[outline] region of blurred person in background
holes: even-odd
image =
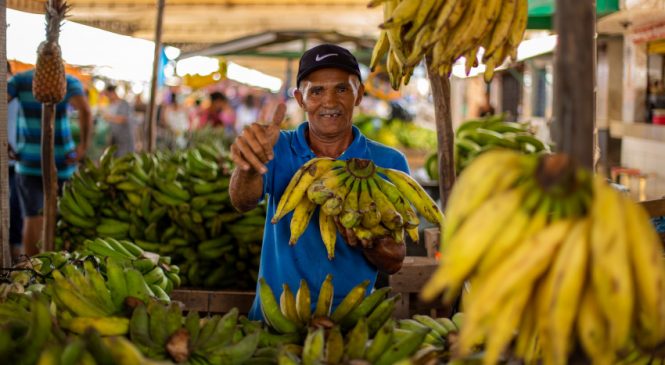
[[[105,121],[109,123],[110,129],[111,145],[117,146],[115,156],[120,157],[126,154],[134,152],[135,148],[134,143],[134,133],[130,116],[130,107],[128,102],[118,96],[115,85],[107,85],[104,91],[104,95],[109,99],[109,104],[104,112],[102,116]]]
[[[17,146],[17,125],[18,119],[22,117],[22,111],[18,99],[15,98],[7,104],[8,116],[7,122],[8,132],[8,139],[9,159],[8,163],[9,171],[8,177],[10,190],[9,195],[10,200],[9,205],[10,220],[9,225],[9,234],[11,249],[11,253],[13,260],[17,260],[21,250],[22,238],[22,229],[23,223],[21,210],[18,193],[15,181],[15,162]],[[7,72],[10,79],[13,74],[10,63],[7,61]]]
[[[32,82],[34,75],[34,68],[13,76],[8,82],[8,103],[16,98],[19,102],[24,116],[18,119],[16,148],[15,181],[23,216],[23,230],[22,241],[25,255],[31,256],[40,252],[36,244],[42,239],[43,221],[43,203],[44,199],[41,164],[41,124],[42,104],[36,100],[32,92]],[[63,101],[57,104],[54,122],[54,154],[58,180],[58,190],[60,194],[63,182],[71,178],[76,169],[77,162],[85,156],[89,145],[91,125],[92,125],[90,108],[81,82],[73,76],[66,74],[67,92]],[[80,144],[75,146],[71,133],[68,115],[68,104],[78,111],[78,120],[80,127]]]
[[[236,113],[236,133],[239,134],[246,126],[251,124],[258,120],[259,111],[258,104],[256,99],[253,94],[248,94],[244,99],[242,103],[238,107]]]
[[[173,143],[177,148],[185,148],[186,142],[184,135],[190,125],[188,111],[182,103],[182,95],[175,93],[171,93],[171,103],[166,105],[162,114],[163,121],[162,122],[165,127],[170,131]]]
[[[202,126],[223,127],[228,134],[232,135],[234,134],[235,114],[227,98],[223,93],[217,91],[210,94],[210,104],[208,108],[203,111],[201,121],[202,119]]]
[[[141,94],[136,94],[132,103],[131,104],[132,113],[131,114],[131,118],[135,127],[134,132],[135,146],[137,151],[141,151],[143,148],[143,142],[145,138],[145,121],[147,109],[147,106],[143,100]]]

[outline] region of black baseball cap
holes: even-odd
[[[357,76],[360,81],[361,77],[360,70],[356,58],[346,49],[337,45],[331,44],[321,44],[310,49],[305,52],[300,59],[297,77],[297,88],[304,78],[311,73],[317,70],[325,68],[339,68]]]

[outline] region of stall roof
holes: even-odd
[[[211,45],[264,32],[301,30],[337,32],[353,36],[375,36],[378,32],[377,26],[382,20],[382,8],[367,9],[367,0],[173,0],[166,0],[162,38],[164,43],[186,49],[188,44]],[[154,36],[156,7],[154,0],[68,0],[72,7],[69,20],[103,29],[117,33],[151,40]],[[8,0],[7,6],[12,9],[35,13],[43,13],[45,0]]]

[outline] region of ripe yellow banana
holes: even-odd
[[[319,212],[319,226],[321,233],[322,240],[326,248],[329,260],[332,260],[334,257],[335,246],[337,237],[337,232],[336,225],[334,221],[334,217],[326,214],[321,209]]]
[[[573,331],[581,296],[585,283],[586,273],[588,268],[590,227],[588,219],[580,219],[573,227],[570,233],[559,250],[542,286],[543,292],[538,304],[540,335],[545,362],[558,365],[566,364],[569,354],[570,335]]]
[[[332,275],[328,274],[323,282],[319,291],[317,302],[313,316],[316,317],[329,317],[332,305],[334,294],[334,289],[332,281]]]
[[[282,294],[280,296],[280,308],[285,317],[300,326],[301,324],[296,307],[296,301],[295,297],[288,284],[284,283],[283,288]]]
[[[482,60],[487,61],[493,53],[495,53],[507,38],[513,23],[513,19],[515,18],[518,0],[503,0],[499,16],[491,35],[489,43],[485,48],[485,52]]]
[[[445,245],[453,234],[470,213],[475,211],[491,195],[498,194],[513,186],[519,178],[529,172],[523,170],[522,157],[518,152],[504,150],[491,150],[477,157],[472,164],[462,172],[452,190],[446,209],[446,222],[442,235],[442,241]]]
[[[578,311],[577,322],[577,336],[587,356],[591,359],[594,364],[614,364],[615,355],[613,351],[608,351],[611,347],[609,336],[609,330],[606,316],[604,315],[599,303],[594,294],[594,292],[589,286],[584,290]]]
[[[630,240],[629,251],[635,287],[635,301],[637,316],[637,331],[640,345],[650,349],[665,340],[665,295],[665,274],[660,239],[651,223],[648,215],[642,207],[622,196],[622,203],[625,214],[626,233]]]
[[[524,193],[521,189],[512,189],[491,198],[477,209],[464,223],[446,245],[443,251],[441,264],[422,290],[421,297],[426,300],[431,300],[442,291],[446,290],[445,297],[450,299],[456,296],[463,282],[473,270],[487,248],[496,237],[498,233],[505,228],[506,224],[520,207]],[[484,229],[477,229],[480,225]]]
[[[437,205],[432,199],[416,181],[407,174],[399,170],[378,168],[377,171],[384,174],[399,190],[408,201],[415,206],[419,213],[432,223],[441,225],[443,222],[443,214]]]
[[[340,218],[340,223],[346,228],[352,228],[360,223],[361,215],[359,209],[359,192],[361,184],[361,180],[353,178],[353,184],[350,191],[344,200],[343,208],[343,212]]]
[[[526,28],[528,17],[528,0],[517,0],[516,8],[515,10],[514,19],[510,28],[509,40],[509,44],[515,49],[521,42]]]
[[[393,10],[390,15],[390,16],[380,27],[385,29],[399,26],[413,20],[414,16],[417,14],[420,3],[420,1],[415,1],[408,0],[399,2],[397,6]]]
[[[289,242],[291,245],[295,245],[300,237],[305,231],[316,208],[316,204],[310,201],[307,197],[302,197],[300,203],[296,207],[291,220],[290,224],[290,228],[291,234]]]
[[[609,323],[609,331],[612,347],[618,349],[623,347],[629,338],[634,306],[634,295],[631,269],[629,259],[628,243],[625,228],[625,215],[618,193],[601,178],[597,177],[593,184],[594,197],[591,209],[592,224],[591,237],[591,278],[599,305],[607,318],[613,318]]]
[[[305,324],[309,323],[311,316],[311,300],[310,291],[307,283],[305,279],[301,279],[299,288],[296,294],[296,309],[301,323]]]
[[[273,224],[279,221],[285,215],[294,209],[305,194],[310,184],[335,166],[335,160],[328,158],[316,158],[309,161],[298,170],[287,186],[279,202],[274,217],[271,219]]]
[[[370,70],[374,71],[377,65],[388,52],[390,48],[390,44],[388,39],[387,30],[382,30],[378,39],[373,49],[373,50],[370,62]]]
[[[380,214],[377,207],[375,202],[372,199],[370,194],[369,187],[367,180],[363,178],[362,183],[360,188],[359,207],[362,216],[361,223],[363,227],[369,229],[379,224],[381,220]]]
[[[381,216],[381,221],[389,230],[397,230],[402,228],[404,222],[402,216],[397,211],[393,205],[377,185],[375,179],[368,179],[370,194],[376,204]]]

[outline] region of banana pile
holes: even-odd
[[[143,249],[172,257],[174,264],[180,266],[184,285],[198,287],[250,289],[256,284],[265,216],[263,205],[245,214],[238,213],[231,205],[228,190],[231,166],[224,148],[215,144],[202,144],[190,149],[171,152],[139,153],[113,158],[114,147],[107,149],[101,157],[98,166],[87,159],[84,165],[63,188],[63,195],[59,202],[60,219],[56,241],[60,248],[71,250],[83,245],[86,240],[100,237],[130,240]]]
[[[566,155],[526,155],[507,150],[493,150],[482,154],[462,174],[454,188],[448,205],[446,225],[442,232],[441,265],[421,292],[423,299],[431,299],[443,292],[445,300],[452,301],[467,280],[471,288],[462,298],[466,316],[458,344],[459,355],[464,356],[480,343],[485,343],[484,363],[495,364],[517,334],[512,353],[527,363],[547,363],[566,364],[571,350],[579,345],[593,363],[611,364],[633,345],[648,352],[665,342],[665,267],[660,240],[643,208],[615,190],[603,180],[574,165]]]
[[[382,30],[373,51],[370,64],[372,70],[386,55],[386,70],[390,77],[392,87],[396,90],[403,84],[408,84],[413,70],[425,56],[431,57],[428,66],[432,71],[446,76],[450,74],[453,64],[461,57],[465,58],[466,74],[477,65],[481,47],[483,49],[482,60],[486,67],[484,77],[488,83],[491,79],[495,69],[509,56],[515,61],[518,46],[522,40],[526,28],[528,12],[528,0],[494,0],[487,2],[475,0],[471,1],[459,0],[452,1],[436,0],[371,0],[368,6],[373,7],[383,4],[384,21],[380,26]]]
[[[177,363],[225,365],[226,364],[241,364],[251,358],[259,345],[260,328],[256,328],[251,331],[242,328],[238,320],[238,310],[234,308],[223,316],[216,315],[202,319],[196,311],[189,311],[185,317],[179,306],[173,302],[169,307],[157,301],[150,301],[147,306],[141,304],[134,310],[130,322],[130,337],[143,354],[152,359],[161,360],[171,360]]]
[[[334,258],[337,231],[345,233],[350,245],[355,246],[359,243],[366,247],[372,246],[373,239],[386,236],[393,237],[397,243],[405,243],[405,230],[414,242],[418,242],[418,215],[411,205],[415,207],[418,213],[434,224],[443,224],[443,215],[436,204],[420,185],[407,174],[400,171],[376,166],[371,160],[353,159],[344,161],[327,158],[314,158],[303,165],[292,178],[279,201],[272,223],[276,223],[287,214],[294,211],[290,224],[291,234],[289,243],[294,246],[307,227],[317,207],[321,207],[319,211],[319,225],[323,241],[330,260]],[[384,175],[387,179],[382,178],[379,174]]]
[[[157,363],[144,357],[138,349],[126,337],[118,336],[102,336],[92,327],[86,328],[83,336],[73,335],[68,336],[61,331],[62,320],[55,319],[49,308],[49,302],[44,295],[37,293],[25,298],[26,302],[22,304],[12,301],[0,302],[0,359],[6,364],[48,364],[63,365],[80,364],[103,365],[107,364],[146,365]]]
[[[457,128],[455,135],[454,157],[456,174],[460,174],[479,155],[489,150],[497,148],[510,149],[530,154],[550,153],[550,146],[536,137],[530,127],[529,123],[506,122],[502,114],[466,121]],[[425,167],[430,179],[438,181],[438,157],[436,152],[428,157]]]

